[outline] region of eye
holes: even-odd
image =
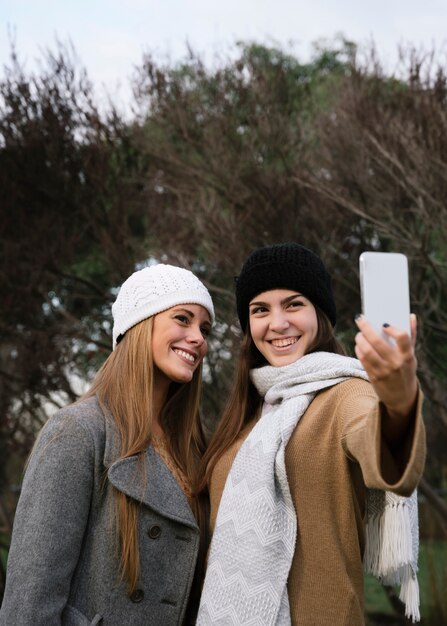
[[[210,327],[206,326],[200,328],[202,335],[205,339],[208,338],[211,332],[211,331]]]
[[[299,300],[294,300],[288,304],[288,308],[298,308],[304,306],[305,304],[303,301]]]
[[[176,316],[175,314],[175,319],[176,319],[182,323],[187,324],[189,323],[189,318],[185,315],[181,314],[177,314]]]
[[[262,305],[258,305],[253,307],[250,309],[250,315],[260,314],[264,313],[268,311],[267,307],[266,307]]]

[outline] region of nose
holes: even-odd
[[[270,330],[277,332],[282,332],[288,328],[289,322],[285,313],[281,309],[276,311],[272,311],[270,320],[269,325]]]
[[[198,347],[202,346],[203,343],[206,343],[206,340],[202,333],[200,326],[190,325],[189,332],[187,337],[187,341],[192,344]]]

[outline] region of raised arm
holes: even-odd
[[[416,317],[411,315],[411,337],[405,332],[390,326],[384,326],[384,332],[395,340],[395,346],[391,345],[378,335],[363,316],[357,317],[356,322],[360,332],[356,336],[355,351],[369,377],[370,381],[385,409],[382,424],[382,435],[391,448],[402,440],[407,434],[409,429],[413,423],[419,390],[416,374],[417,366],[414,347],[416,339]]]

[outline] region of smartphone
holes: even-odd
[[[411,334],[410,325],[410,306],[408,266],[407,257],[402,253],[363,252],[359,258],[361,297],[363,314],[366,319],[382,337],[388,341],[391,345],[395,344],[394,340],[386,335],[383,331],[383,324],[387,323]]]

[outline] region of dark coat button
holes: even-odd
[[[149,528],[148,533],[149,537],[152,539],[157,539],[161,534],[161,530],[160,526],[156,525],[153,525]]]
[[[141,589],[137,589],[131,593],[129,597],[130,597],[130,600],[134,603],[140,603],[144,598],[144,591]]]

